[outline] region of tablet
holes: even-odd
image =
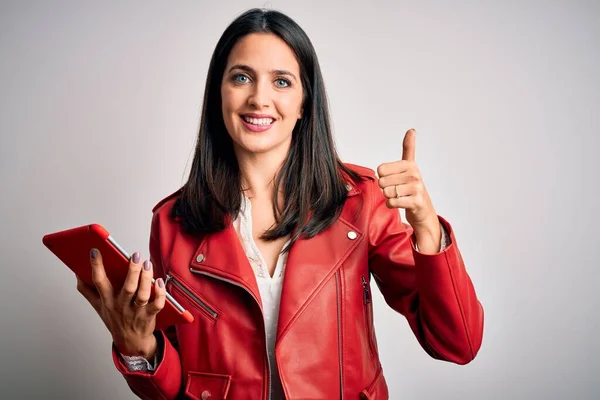
[[[116,292],[121,290],[128,272],[130,256],[110,235],[104,227],[98,224],[90,224],[45,235],[42,240],[43,244],[52,252],[85,283],[94,287],[89,254],[91,248],[96,248],[100,251],[107,276]],[[185,309],[167,292],[164,308],[156,315],[156,329],[163,329],[171,325],[194,322],[193,315]],[[151,300],[154,296],[154,284],[151,288]]]

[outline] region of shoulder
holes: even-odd
[[[373,189],[377,184],[378,179],[376,173],[373,169],[366,167],[354,164],[348,163],[343,163],[344,167],[353,172],[360,179],[356,179],[344,172],[345,178],[349,181],[347,182],[357,189],[356,192],[360,193],[364,193],[369,191]]]
[[[170,194],[162,199],[152,208],[152,212],[155,214],[159,212],[163,212],[170,211],[177,198],[182,194],[183,188],[181,188],[176,191]]]
[[[355,164],[349,163],[343,163],[343,165],[357,174],[365,178],[372,179],[370,180],[375,180],[377,179],[375,171],[373,169]]]

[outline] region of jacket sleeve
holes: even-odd
[[[444,218],[437,216],[449,236],[450,244],[437,254],[430,255],[422,254],[416,250],[412,227],[402,222],[398,209],[389,209],[386,205],[386,200],[376,183],[371,189],[371,218],[369,222],[369,265],[375,281],[389,306],[406,317],[412,330],[422,347],[434,358],[461,364],[466,364],[474,359],[481,345],[483,333],[483,309],[477,298],[473,285],[464,264],[451,226]]]
[[[176,399],[183,388],[181,363],[175,327],[169,327],[164,331],[160,330],[155,332],[158,342],[158,364],[154,371],[131,371],[119,356],[118,352],[113,343],[112,350],[113,360],[117,369],[121,372],[132,392],[142,399]],[[153,215],[150,239],[150,256],[154,269],[155,277],[165,277],[160,250],[158,212]]]

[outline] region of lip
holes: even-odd
[[[269,116],[256,117],[255,115],[261,115],[259,114],[243,114],[245,115],[240,115],[240,119],[247,130],[254,132],[263,132],[269,130],[275,123],[276,122],[273,117]],[[273,120],[272,124],[266,125],[262,125],[260,126],[251,124],[245,121],[244,116],[254,118],[272,118]]]

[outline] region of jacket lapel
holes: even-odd
[[[192,271],[195,273],[204,274],[220,280],[228,282],[241,287],[248,291],[257,301],[262,309],[262,304],[255,275],[237,235],[235,229],[230,222],[229,225],[222,231],[206,235],[196,250],[191,263]]]

